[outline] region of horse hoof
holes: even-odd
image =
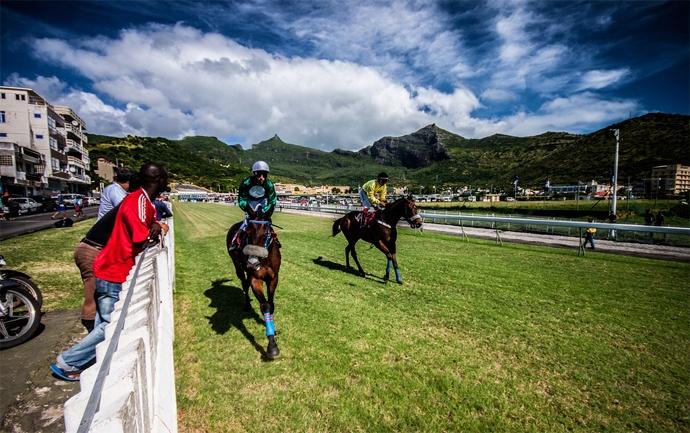
[[[359,272],[359,276],[362,277],[366,277],[366,273],[364,272]]]
[[[280,351],[276,343],[272,345],[270,343],[267,348],[266,355],[268,359],[274,359],[278,357],[280,353]]]
[[[384,282],[385,281],[388,281],[389,279],[389,274],[385,274],[383,277]]]
[[[403,284],[403,280],[396,280],[396,284],[397,282],[400,286],[401,285]]]

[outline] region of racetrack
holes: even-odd
[[[175,348],[180,431],[451,431],[536,432],[577,431],[690,431],[687,414],[690,399],[687,344],[690,333],[688,286],[689,264],[592,253],[580,259],[575,251],[517,244],[498,246],[489,241],[462,242],[454,236],[401,232],[397,250],[405,285],[381,282],[386,260],[380,252],[358,243],[361,263],[370,274],[366,280],[344,271],[344,237],[330,238],[331,220],[298,215],[276,214],[274,218],[283,246],[283,265],[276,300],[275,320],[282,357],[273,362],[263,362],[260,351],[267,344],[256,300],[250,313],[242,311],[242,295],[225,249],[225,230],[241,217],[237,209],[213,204],[175,203],[177,284]]]

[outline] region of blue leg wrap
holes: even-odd
[[[267,337],[274,336],[275,334],[275,329],[274,324],[273,317],[271,313],[264,313],[264,317],[266,329],[266,335]]]
[[[396,281],[401,282],[399,281],[403,281],[402,280],[399,269],[397,268],[395,268]]]
[[[387,276],[390,272],[390,268],[392,263],[392,260],[390,259],[387,260],[386,270],[386,274]]]

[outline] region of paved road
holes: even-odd
[[[21,216],[10,221],[0,220],[0,240],[7,239],[16,236],[54,227],[55,220],[51,220],[52,213],[41,213],[37,214]],[[84,209],[85,217],[80,217],[79,220],[96,216],[98,210],[98,206],[91,206]],[[72,215],[73,210],[68,208],[67,216],[74,219]]]
[[[34,432],[51,433],[64,432],[63,405],[66,400],[79,391],[79,382],[65,382],[52,377],[48,365],[53,362],[59,351],[69,347],[70,343],[86,335],[79,319],[79,309],[70,311],[57,311],[45,313],[41,319],[42,327],[34,338],[20,345],[0,352],[2,363],[0,370],[0,432]]]

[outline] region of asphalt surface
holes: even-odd
[[[51,219],[52,213],[41,213],[36,214],[20,216],[9,221],[5,220],[0,220],[0,240],[7,239],[16,236],[42,230],[55,228],[54,225],[56,220]],[[74,218],[73,213],[73,209],[67,209],[66,216],[76,221],[97,216],[98,206],[90,206],[84,209],[84,217]]]
[[[41,319],[42,326],[32,339],[18,346],[1,351],[0,356],[2,363],[0,370],[0,432],[12,432],[51,433],[64,432],[63,408],[64,402],[79,391],[79,382],[64,382],[53,377],[49,369],[49,364],[54,361],[59,351],[68,347],[72,343],[85,335],[85,329],[81,326],[79,310],[44,313]]]

